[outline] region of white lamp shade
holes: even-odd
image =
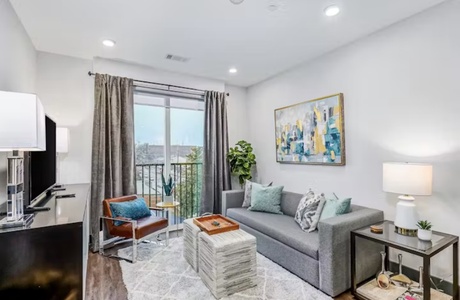
[[[427,164],[399,163],[383,163],[383,191],[393,193],[408,195],[432,195],[432,166]]]
[[[0,151],[10,151],[14,150],[27,151],[46,151],[45,113],[42,105],[38,97],[33,94],[19,93],[0,91]]]
[[[56,152],[59,153],[68,153],[69,149],[69,128],[57,127],[56,130]]]

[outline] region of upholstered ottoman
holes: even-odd
[[[201,231],[200,228],[193,223],[193,219],[188,219],[183,222],[183,240],[184,238],[183,245],[183,255],[187,262],[191,265],[193,269],[197,272],[199,267],[198,260],[199,249],[198,235]]]
[[[199,274],[202,280],[216,298],[220,298],[256,286],[257,267],[256,260],[256,238],[242,230],[235,230],[218,234],[212,235],[202,232],[199,233]]]

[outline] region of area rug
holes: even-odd
[[[171,239],[168,247],[156,244],[139,244],[138,249],[138,261],[134,264],[124,261],[120,261],[122,276],[128,292],[128,299],[133,300],[200,300],[215,299],[198,275],[185,260],[182,255],[183,239],[180,237]],[[314,299],[321,300],[331,298],[267,258],[257,253],[257,287],[249,289],[222,299],[228,300],[263,299],[273,299],[294,300],[301,299],[310,300]],[[132,247],[119,250],[119,255],[130,258]]]

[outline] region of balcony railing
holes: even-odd
[[[202,175],[202,163],[171,163],[171,175],[175,181],[174,200],[180,203],[177,216],[174,216],[174,223],[181,223],[185,219],[198,216],[200,212]],[[137,194],[145,199],[149,206],[155,206],[156,203],[164,201],[164,190],[162,186],[162,179],[161,174],[163,174],[164,164],[136,164],[136,172]]]

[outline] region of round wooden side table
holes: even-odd
[[[174,202],[160,202],[156,203],[156,207],[163,209],[173,209],[175,218],[176,218],[176,235],[179,236],[179,225],[177,211],[179,210],[177,209],[180,205],[181,204],[177,201],[172,201]],[[168,222],[168,226],[170,226],[169,223],[169,219]]]

